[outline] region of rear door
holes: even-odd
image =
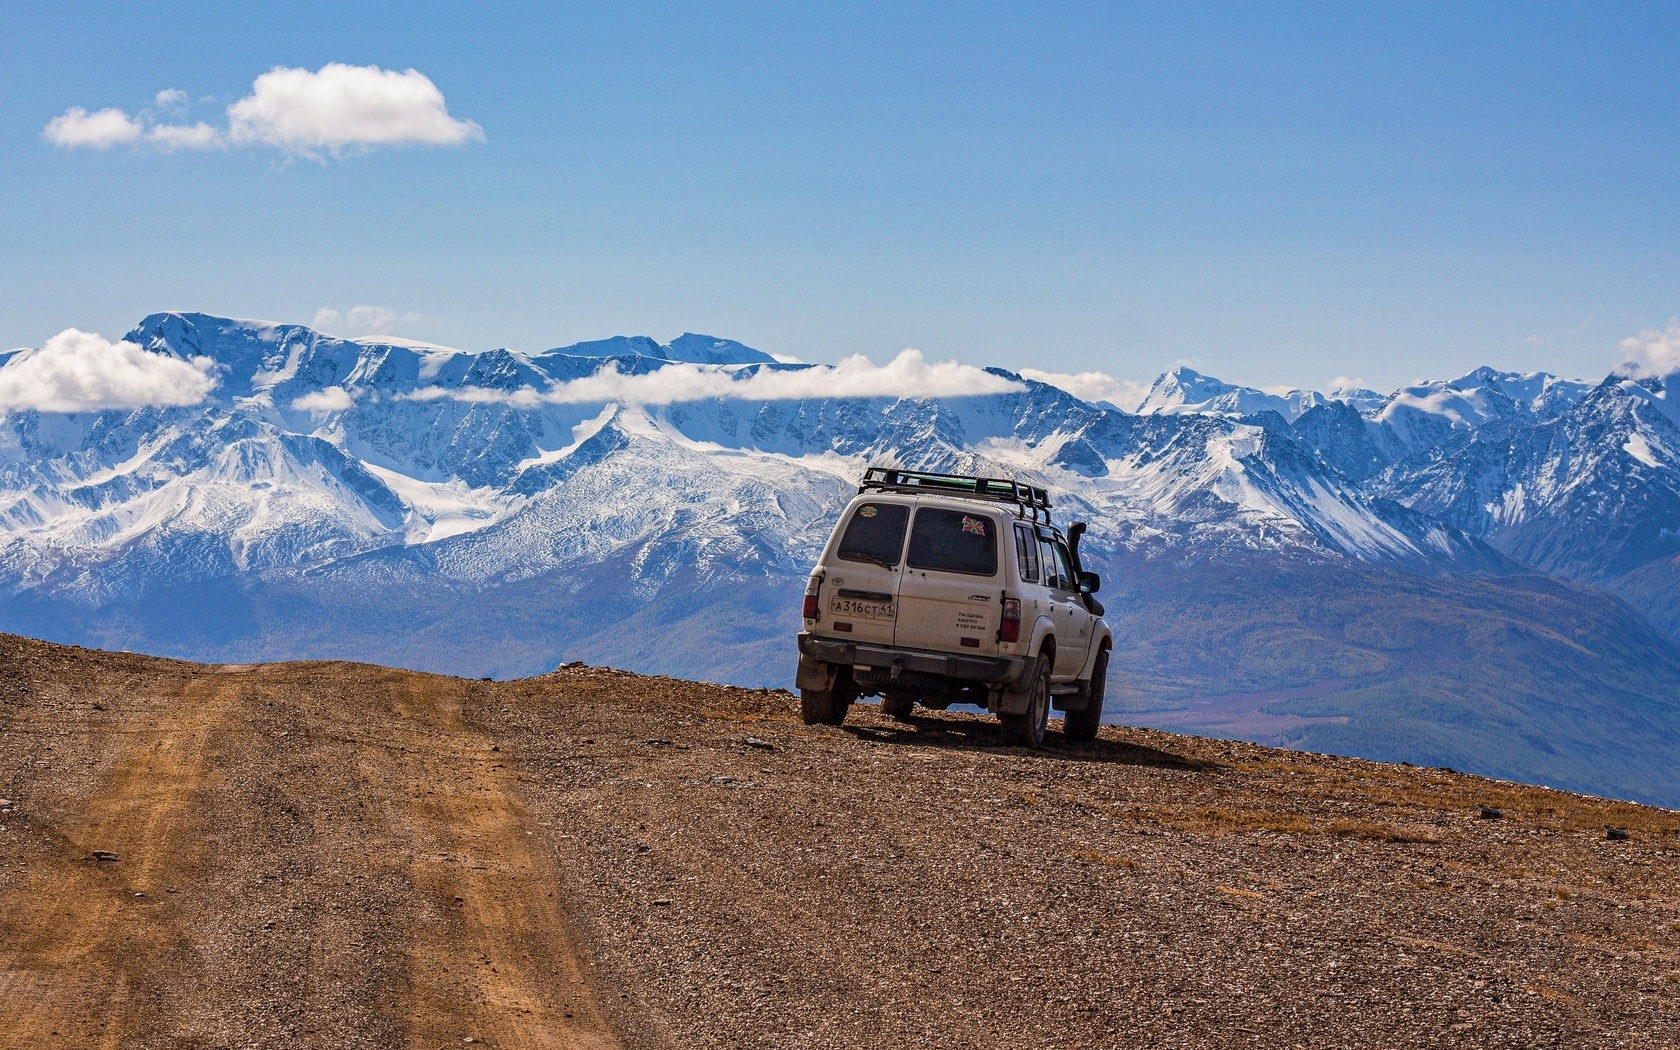
[[[924,505],[916,507],[899,584],[899,607],[894,641],[899,646],[959,654],[996,655],[1001,600],[1000,520],[983,508],[967,509]]]
[[[1073,678],[1082,670],[1091,642],[1091,618],[1081,601],[1068,549],[1062,539],[1046,529],[1040,532],[1040,551],[1045,583],[1048,590],[1050,613],[1056,636],[1056,652],[1052,674],[1058,678]]]
[[[897,614],[897,588],[911,508],[904,504],[882,501],[860,503],[853,508],[828,561],[828,573],[823,585],[823,620],[817,631],[828,637],[890,645],[893,641]]]

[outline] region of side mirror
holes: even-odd
[[[1094,572],[1084,571],[1079,574],[1079,592],[1083,594],[1096,594],[1100,589],[1100,575]]]

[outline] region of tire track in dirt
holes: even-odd
[[[467,728],[461,710],[472,684],[461,681],[441,690],[437,681],[409,678],[393,683],[392,707],[399,720],[423,728],[409,746],[363,751],[363,774],[376,783],[396,781],[413,785],[411,839],[414,890],[434,907],[442,921],[416,925],[409,1046],[435,1046],[471,1037],[494,1046],[526,1048],[604,1048],[615,1045],[587,986],[586,976],[557,895],[563,893],[555,870],[532,849],[536,826],[515,796],[516,781],[489,738]]]
[[[471,684],[353,664],[208,668],[160,682],[60,746],[59,761],[88,771],[37,785],[44,802],[25,843],[0,839],[8,880],[0,880],[0,998],[6,1004],[0,1046],[445,1046],[472,1039],[490,1047],[595,1049],[618,1045],[600,1012],[559,901],[564,894],[490,741],[462,724],[459,707]],[[0,773],[15,785],[24,774],[0,761]],[[94,849],[116,853],[115,861],[89,860]]]
[[[73,817],[55,830],[51,859],[30,869],[21,885],[9,894],[0,924],[8,955],[27,964],[11,971],[11,988],[0,988],[10,1004],[5,1039],[21,1046],[67,1037],[84,1046],[124,1046],[125,1032],[106,1023],[112,1017],[125,1017],[134,1031],[155,1026],[156,996],[150,993],[149,962],[158,948],[168,952],[177,942],[169,903],[147,895],[165,872],[179,868],[197,835],[189,798],[204,778],[209,738],[224,716],[227,692],[190,683],[182,692],[181,717],[166,727],[131,727],[97,734],[105,748],[117,749],[107,775],[92,794],[60,800]]]

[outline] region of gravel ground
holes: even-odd
[[[1680,1046],[1680,814],[1458,775],[1109,726],[1093,744],[1007,749],[985,716],[930,713],[899,722],[860,704],[842,728],[801,726],[794,697],[578,667],[510,683],[475,682],[341,663],[214,667],[63,648],[0,635],[0,1004],[0,1046],[487,1046],[529,1047]]]

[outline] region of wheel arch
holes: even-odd
[[[1045,644],[1048,643],[1053,649],[1055,645],[1054,636],[1054,622],[1047,617],[1041,616],[1035,621],[1028,652],[1029,656],[1035,658],[1042,654]]]

